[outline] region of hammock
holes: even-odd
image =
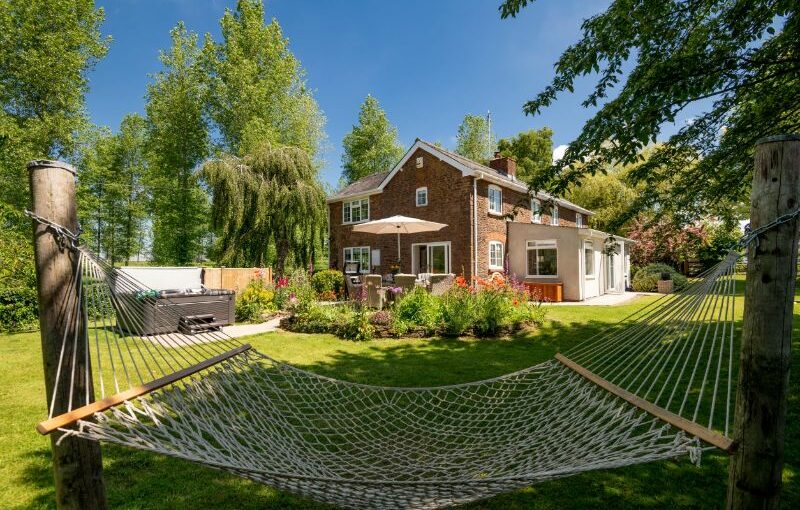
[[[547,362],[492,379],[456,385],[421,388],[380,387],[331,379],[277,361],[217,331],[137,336],[144,313],[155,313],[178,324],[180,312],[174,307],[155,307],[154,294],[128,275],[115,270],[84,247],[73,247],[77,265],[75,302],[64,304],[64,318],[76,325],[74,335],[64,335],[55,387],[69,390],[68,414],[52,415],[38,426],[41,433],[60,429],[64,434],[137,448],[197,462],[323,502],[354,509],[432,509],[456,505],[576,473],[686,456],[697,463],[704,448],[732,449],[730,438],[735,343],[734,266],[739,256],[735,251],[682,292],[658,299],[621,322]],[[65,368],[79,352],[92,358],[84,375]],[[80,378],[91,381],[98,395],[71,391]]]

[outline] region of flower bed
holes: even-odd
[[[290,331],[312,333],[331,333],[344,338],[356,340],[396,337],[463,336],[493,337],[509,334],[524,328],[543,323],[545,311],[538,302],[530,302],[526,288],[515,281],[497,275],[489,279],[477,279],[472,286],[462,277],[456,278],[455,285],[442,296],[435,296],[420,288],[416,288],[404,295],[400,293],[387,309],[380,311],[371,310],[366,307],[363,299],[344,304],[324,305],[312,301],[294,307],[292,315],[282,320],[281,327]]]

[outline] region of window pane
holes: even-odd
[[[538,275],[537,260],[537,249],[528,249],[527,254],[527,275]]]
[[[592,245],[587,244],[584,248],[585,270],[585,276],[594,276],[594,251]]]
[[[429,246],[431,262],[430,267],[430,272],[437,274],[441,274],[446,272],[446,246],[442,245]]]
[[[550,275],[554,276],[558,274],[557,267],[557,250],[552,248],[540,248],[538,251],[538,263],[539,275]]]
[[[345,203],[343,209],[343,221],[346,222],[350,222],[351,220],[351,214],[350,205],[349,203]]]

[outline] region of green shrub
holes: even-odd
[[[423,327],[429,331],[435,330],[439,324],[440,320],[440,312],[439,299],[435,296],[431,295],[427,290],[421,287],[415,287],[395,303],[394,311],[395,323],[400,322],[404,322],[409,324]]]
[[[337,334],[345,325],[351,321],[352,309],[346,306],[324,306],[314,303],[303,311],[295,314],[295,321],[293,327],[294,331],[309,333],[332,333]]]
[[[314,273],[311,279],[312,285],[319,299],[331,300],[331,299],[338,299],[342,294],[344,286],[344,277],[342,272],[334,269],[326,269]]]
[[[464,334],[471,330],[475,323],[477,312],[477,305],[476,298],[469,288],[459,286],[455,286],[450,289],[441,297],[440,304],[440,311],[443,328],[443,332],[448,335],[456,336]]]
[[[31,288],[9,288],[0,290],[0,331],[7,332],[21,331],[35,329],[38,324],[38,309],[36,292]]]
[[[668,273],[673,281],[674,289],[679,290],[684,288],[689,284],[687,278],[679,273],[669,265],[661,263],[652,264],[639,268],[632,279],[632,286],[635,291],[640,292],[657,292],[657,283],[660,279],[662,273]]]
[[[526,325],[543,325],[546,314],[546,309],[543,307],[541,302],[531,303],[525,302],[514,305],[511,317],[511,324],[515,329]]]
[[[260,320],[264,312],[274,309],[274,292],[266,287],[262,279],[253,279],[237,298],[235,313],[236,321],[256,321]]]
[[[476,295],[477,311],[474,328],[475,334],[479,336],[493,336],[498,334],[503,327],[510,325],[514,308],[510,294],[505,288],[482,288]]]
[[[294,312],[302,312],[314,303],[316,299],[316,293],[313,286],[308,272],[302,269],[297,269],[288,277],[280,277],[276,285],[275,304],[277,308]]]
[[[365,307],[357,307],[354,313],[350,316],[350,320],[343,324],[339,331],[339,335],[343,338],[358,341],[367,341],[372,339],[374,334],[374,328],[370,323],[368,311]]]

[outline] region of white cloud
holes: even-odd
[[[554,163],[559,160],[563,157],[568,146],[566,145],[558,145],[553,151],[552,155],[553,163]]]

